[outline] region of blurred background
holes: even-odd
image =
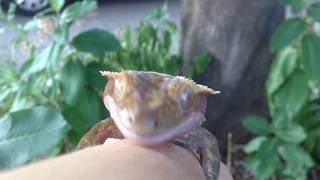
[[[269,179],[316,180],[320,179],[320,10],[320,2],[316,0],[218,0],[214,1],[202,0],[156,0],[152,1],[134,0],[107,1],[81,0],[1,0],[0,22],[0,171],[5,170],[44,159],[53,157],[73,151],[82,136],[97,122],[109,116],[102,102],[101,94],[107,81],[98,74],[100,70],[118,71],[132,69],[132,70],[155,71],[175,75],[182,75],[192,78],[197,82],[221,91],[221,94],[208,99],[205,127],[217,137],[223,161],[231,171],[235,179]]]

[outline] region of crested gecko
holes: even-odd
[[[79,149],[104,143],[107,138],[114,138],[121,139],[126,138],[139,145],[150,146],[166,142],[170,142],[185,147],[194,153],[199,160],[206,176],[207,180],[215,180],[218,178],[220,166],[220,156],[216,139],[210,132],[200,126],[205,119],[204,115],[206,110],[207,96],[217,94],[219,92],[202,85],[196,84],[193,80],[180,76],[174,76],[148,71],[133,71],[114,72],[104,71],[100,72],[103,76],[107,77],[108,81],[103,94],[103,100],[106,107],[109,111],[111,117],[98,123],[82,137],[77,147]]]

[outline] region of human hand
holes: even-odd
[[[10,179],[15,180],[22,179],[26,180],[30,179],[35,180],[45,179],[49,180],[58,179],[75,179],[79,180],[94,179],[135,180],[148,179],[157,180],[175,180],[180,179],[189,180],[205,180],[204,174],[199,162],[187,149],[171,144],[165,144],[154,147],[144,147],[133,144],[126,140],[123,140],[96,146],[49,160],[37,163],[11,171],[4,173],[0,175],[0,180]],[[232,180],[231,175],[222,164],[221,168],[219,180]]]

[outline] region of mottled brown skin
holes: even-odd
[[[108,138],[117,138],[121,139],[124,137],[132,141],[137,144],[149,146],[156,145],[160,143],[169,142],[185,147],[193,152],[198,158],[203,168],[208,180],[216,180],[219,172],[220,158],[217,142],[214,136],[206,130],[200,126],[203,121],[206,108],[206,96],[218,93],[207,87],[195,83],[191,80],[183,77],[177,77],[153,72],[131,71],[124,71],[119,73],[109,72],[102,72],[108,79],[104,94],[104,102],[112,117],[99,123],[88,132],[81,140],[78,146],[78,149],[101,144]]]
[[[123,139],[124,137],[114,123],[114,121],[110,118],[109,118],[99,122],[86,133],[84,137],[83,136],[81,140],[77,147],[77,150],[83,149],[87,147],[104,144],[104,143],[108,138]]]

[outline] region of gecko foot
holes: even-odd
[[[196,156],[199,160],[206,176],[207,180],[217,180],[219,175],[220,167],[220,156],[217,141],[215,137],[207,130],[201,127],[196,127],[182,136],[174,139],[172,143],[183,147],[186,148],[196,155]]]

